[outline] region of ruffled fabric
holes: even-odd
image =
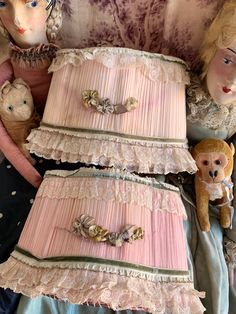
[[[34,47],[31,47],[27,49],[23,49],[19,47],[12,44],[11,45],[11,61],[13,65],[16,65],[24,69],[31,69],[35,68],[37,70],[48,68],[56,54],[57,49],[58,51],[58,46],[55,45],[50,43],[51,44],[42,44],[38,46]]]
[[[153,179],[143,178],[125,172],[101,170],[81,168],[79,171],[48,171],[38,191],[37,196],[42,198],[47,197],[53,199],[65,199],[69,198],[80,199],[92,199],[117,202],[137,205],[146,207],[152,211],[157,211],[166,212],[184,217],[186,220],[186,214],[185,209],[181,201],[178,189],[168,184],[158,182]],[[75,181],[77,177],[80,181]],[[75,182],[80,182],[76,184]]]
[[[191,74],[191,85],[187,89],[187,104],[188,110],[187,119],[192,123],[198,123],[202,126],[214,130],[225,128],[229,130],[230,134],[235,131],[236,123],[236,108],[235,104],[231,104],[225,105],[215,103],[209,94],[209,93],[204,90],[202,83],[197,75]]]
[[[73,163],[80,162],[108,167],[114,167],[123,170],[134,171],[140,173],[158,173],[160,174],[175,173],[186,171],[190,173],[195,173],[197,169],[195,162],[187,149],[187,144],[183,141],[178,142],[177,140],[172,142],[167,139],[157,140],[134,139],[117,134],[112,136],[108,134],[102,134],[98,132],[94,134],[79,131],[75,132],[63,129],[56,129],[42,126],[32,131],[28,138],[29,143],[28,148],[30,152],[47,159],[51,159],[65,161]]]
[[[118,276],[114,274],[77,269],[43,268],[32,267],[11,257],[8,262],[0,266],[1,271],[0,284],[4,287],[9,287],[13,290],[24,294],[29,297],[36,297],[43,294],[47,295],[76,304],[90,303],[93,304],[105,305],[114,310],[139,309],[147,311],[151,313],[172,314],[199,314],[204,312],[204,308],[198,297],[204,297],[204,293],[200,293],[194,289],[192,282],[178,282],[178,280],[169,282],[158,282],[154,283],[137,278],[122,276]]]
[[[102,64],[106,67],[111,68],[117,67],[122,68],[144,66],[145,75],[152,81],[162,81],[164,82],[173,81],[177,83],[189,84],[189,77],[186,70],[187,66],[184,61],[178,58],[163,55],[155,53],[150,53],[143,51],[139,51],[127,48],[103,47],[98,48],[72,49],[63,49],[58,51],[57,56],[53,61],[48,71],[54,72],[69,64],[75,66],[79,66],[89,60],[94,60]]]
[[[236,244],[234,241],[230,240],[226,237],[224,238],[225,254],[225,258],[227,263],[229,274],[229,281],[231,286],[235,287],[236,285]]]

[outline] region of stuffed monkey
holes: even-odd
[[[198,220],[202,231],[210,231],[209,212],[209,200],[211,203],[219,208],[219,217],[220,223],[223,228],[228,228],[231,224],[233,208],[230,205],[231,200],[233,199],[232,190],[233,185],[230,177],[233,169],[233,156],[235,151],[232,142],[229,146],[225,141],[218,139],[204,139],[194,147],[192,153],[198,167],[198,171],[195,176],[195,181],[196,203]]]

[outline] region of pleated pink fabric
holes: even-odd
[[[54,72],[42,123],[40,128],[32,132],[28,139],[30,150],[40,156],[70,162],[82,162],[114,167],[142,173],[162,173],[186,171],[191,172],[196,172],[196,166],[187,149],[186,133],[185,86],[189,79],[186,70],[186,66],[181,59],[124,48],[91,48],[79,50],[60,50],[50,69]],[[98,93],[100,102],[96,109],[93,105],[87,108],[82,96],[87,91],[94,91]],[[120,114],[111,113],[113,106],[124,106],[130,98],[137,100],[137,107],[131,111]],[[90,97],[89,101],[93,102],[94,98]],[[101,110],[101,103],[105,106]]]
[[[45,294],[79,304],[87,302],[95,304],[103,304],[114,309],[142,309],[152,313],[167,309],[172,313],[202,313],[204,309],[198,298],[204,295],[194,290],[188,271],[185,242],[183,231],[183,220],[186,216],[185,210],[180,198],[178,189],[170,185],[116,170],[101,170],[85,168],[75,171],[48,171],[40,187],[17,247],[8,261],[0,266],[0,285],[33,297]],[[97,224],[112,232],[119,232],[126,225],[134,225],[143,229],[144,235],[143,239],[134,240],[119,247],[112,246],[107,242],[97,242],[72,232],[72,223],[82,215],[87,215],[94,218]]]

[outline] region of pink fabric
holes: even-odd
[[[10,59],[7,60],[0,65],[0,87],[6,80],[11,81],[13,78],[13,69]]]
[[[146,62],[150,61],[151,56],[157,62],[148,68],[146,65],[134,64],[130,64],[123,61],[124,58],[122,54],[116,58],[124,62],[123,67],[113,66],[107,67],[95,60],[85,62],[80,66],[74,66],[68,64],[54,73],[42,122],[60,126],[100,130],[135,135],[153,137],[169,138],[185,140],[186,136],[185,90],[185,83],[172,80],[165,81],[165,76],[156,79],[155,81],[149,78],[150,72],[156,71],[156,77],[166,67],[171,72],[176,65],[176,62],[167,62],[163,65],[159,65],[159,59],[151,54],[146,57]],[[128,97],[135,97],[138,101],[138,107],[130,112],[123,114],[102,114],[85,107],[82,101],[82,92],[86,90],[98,90],[100,98],[109,98],[113,104],[124,104]],[[132,61],[132,54],[136,51],[126,51],[127,57]],[[141,62],[144,57],[139,56],[138,61]],[[184,66],[179,65],[179,68],[184,70]],[[55,102],[58,106],[55,112]],[[114,52],[110,48],[109,53]],[[68,53],[68,60],[70,57],[70,53]],[[114,55],[117,53],[115,49]]]
[[[35,187],[38,188],[42,180],[42,178],[35,168],[32,165],[19,149],[16,144],[12,141],[1,121],[0,122],[0,149],[8,160],[25,179]]]
[[[154,267],[188,270],[185,243],[183,231],[183,216],[172,212],[176,207],[180,207],[182,203],[178,193],[150,187],[145,184],[133,183],[115,179],[99,179],[93,187],[95,178],[59,178],[51,177],[43,182],[36,198],[29,215],[18,245],[35,256],[43,258],[54,256],[90,256],[107,259],[124,261]],[[86,214],[95,218],[97,224],[112,232],[119,232],[127,224],[135,225],[142,228],[145,233],[144,239],[135,241],[131,244],[126,243],[122,248],[116,248],[103,243],[95,243],[70,233],[72,222],[82,214]],[[131,195],[138,193],[142,196],[138,203],[131,199],[128,190],[132,190]],[[152,210],[145,205],[144,198],[150,198]],[[69,195],[73,185],[80,188],[75,194]],[[55,192],[54,196],[50,193],[51,197],[46,196],[53,188]],[[63,191],[58,184],[59,180],[65,186]],[[114,201],[113,189],[116,196]],[[62,191],[60,196],[57,191]]]

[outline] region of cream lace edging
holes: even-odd
[[[0,266],[1,271],[0,280],[0,285],[5,288],[11,288],[14,292],[22,293],[29,297],[36,297],[42,295],[47,295],[76,304],[90,303],[94,304],[105,305],[114,310],[138,309],[147,311],[151,313],[172,314],[196,314],[203,313],[205,310],[198,297],[204,297],[204,293],[200,293],[193,288],[193,284],[190,282],[178,283],[180,282],[160,282],[154,283],[146,280],[114,274],[77,269],[63,269],[57,268],[43,269],[35,267],[31,267],[18,261],[11,256],[8,261]]]
[[[236,276],[235,278],[236,272],[236,244],[234,241],[230,240],[226,237],[224,239],[225,257],[228,268],[229,278],[230,285],[234,287],[235,289],[236,280]]]
[[[47,159],[61,160],[63,162],[68,162],[73,163],[80,162],[88,164],[100,165],[107,167],[114,167],[123,170],[127,170],[131,172],[164,174],[171,173],[178,173],[184,171],[191,173],[195,173],[197,169],[195,162],[187,149],[187,144],[183,142],[169,142],[166,140],[147,141],[146,139],[140,140],[119,136],[104,134],[94,134],[87,132],[73,131],[65,130],[61,128],[53,128],[42,126],[40,128],[32,130],[28,138],[29,143],[28,148],[30,152]]]
[[[73,176],[74,171],[65,178],[60,177],[61,171],[47,172],[45,177],[37,193],[37,197],[45,197],[59,199],[75,198],[76,199],[92,199],[117,202],[122,203],[129,203],[145,207],[152,211],[156,211],[165,212],[178,215],[185,219],[187,218],[185,210],[179,194],[177,191],[172,191],[168,189],[168,185],[160,184],[160,187],[156,186],[151,186],[147,184],[134,182],[121,177],[116,176],[115,173],[110,177],[102,177],[102,171],[96,170],[98,171],[93,170],[94,175],[89,176],[82,172],[81,177],[77,176]],[[48,175],[51,173],[55,174],[52,176]]]
[[[98,47],[96,48],[74,49],[65,49],[59,50],[49,69],[50,72],[54,72],[59,70],[69,64],[77,67],[81,65],[85,62],[91,60],[101,63],[104,67],[112,68],[117,67],[121,68],[136,67],[144,67],[144,73],[151,81],[161,81],[165,82],[172,81],[178,83],[189,84],[189,77],[186,70],[187,66],[183,60],[168,56],[125,48],[111,47]]]
[[[193,74],[191,76],[191,85],[187,89],[187,95],[186,99],[187,103],[187,119],[192,123],[200,123],[203,127],[214,130],[225,128],[234,130],[236,126],[236,107],[235,103],[230,104],[226,105],[220,104],[215,103],[211,97],[208,92],[205,91],[202,83],[197,75]]]

